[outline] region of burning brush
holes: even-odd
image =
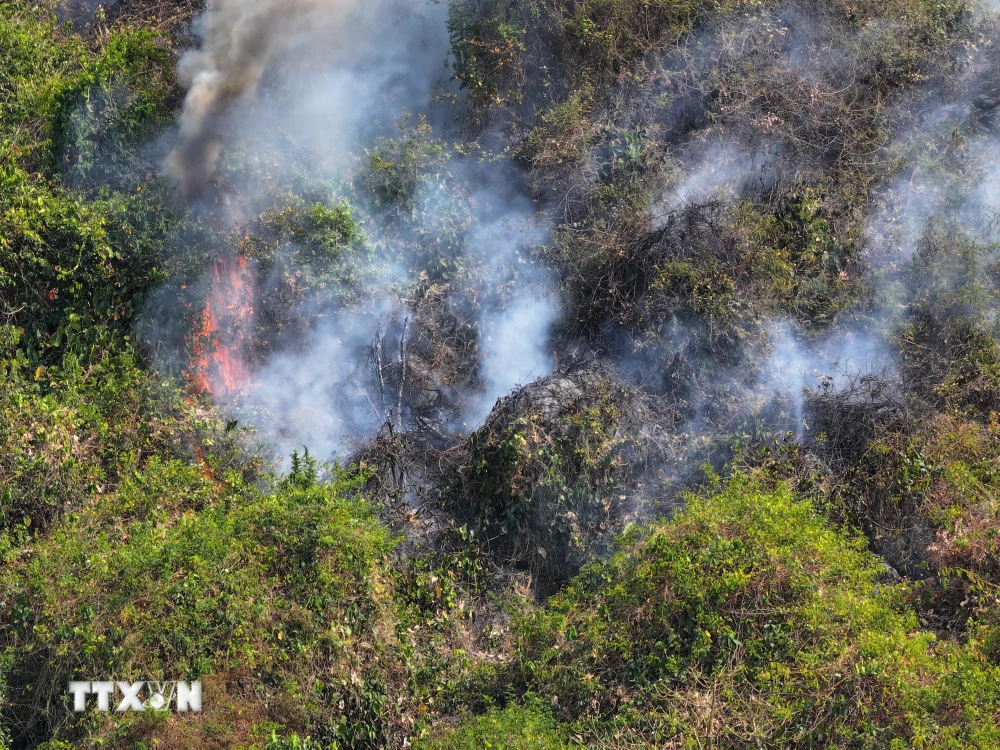
[[[250,376],[245,359],[246,350],[251,342],[254,307],[254,275],[246,258],[241,256],[222,256],[215,261],[210,292],[204,306],[192,330],[191,357],[187,377],[195,391],[212,395],[234,395],[249,383]]]

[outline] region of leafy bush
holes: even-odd
[[[121,679],[191,679],[216,677],[206,701],[221,712],[228,701],[242,695],[249,707],[294,728],[313,726],[325,742],[381,744],[396,687],[383,681],[402,678],[389,647],[394,639],[391,581],[383,566],[394,544],[369,507],[346,497],[354,485],[346,478],[327,486],[313,484],[308,471],[293,474],[275,494],[263,495],[238,483],[224,490],[202,476],[197,466],[154,460],[112,494],[98,499],[68,519],[33,554],[6,569],[0,587],[7,614],[0,632],[8,669],[5,720],[19,742],[38,737],[92,738],[110,731],[109,718],[92,712],[76,720],[65,704],[64,685],[76,675],[111,675]],[[165,730],[139,717],[129,731],[135,736],[155,735]]]
[[[442,734],[439,739],[414,743],[415,750],[479,750],[507,748],[511,750],[559,750],[568,746],[550,716],[540,710],[536,705],[523,706],[510,706],[502,710],[494,709],[484,715],[467,719],[454,731]]]
[[[86,60],[89,52],[82,40],[76,35],[57,35],[53,21],[39,10],[4,2],[0,7],[0,95],[3,107],[0,111],[0,128],[5,140],[10,139],[11,154],[5,155],[5,159],[14,156],[37,163],[50,162],[52,129],[60,110],[58,103],[61,95],[74,88],[76,76],[79,72],[81,59]]]
[[[84,365],[75,356],[66,356],[60,366],[33,366],[23,355],[0,343],[0,554],[5,556],[36,533],[44,532],[63,512],[76,510],[89,498],[113,491],[125,478],[152,456],[181,456],[185,451],[178,439],[182,416],[170,404],[170,394],[157,387],[137,365],[132,356],[109,354],[105,359]],[[9,334],[8,346],[15,347],[19,337],[13,328],[0,327],[0,335]]]
[[[84,189],[113,184],[117,187],[134,189],[138,183],[156,174],[156,166],[146,161],[139,152],[157,129],[170,121],[166,104],[172,95],[172,57],[160,38],[150,30],[125,28],[110,33],[93,62],[86,63],[71,87],[60,93],[53,128],[53,156],[69,166],[63,169],[70,184]]]
[[[463,1],[453,3],[449,8],[448,28],[453,58],[452,68],[462,87],[467,88],[474,103],[481,105],[502,103],[501,90],[505,92],[517,89],[509,85],[517,78],[519,58],[525,50],[522,40],[525,32],[498,16],[491,16],[487,10],[472,2]]]
[[[845,747],[894,746],[899,743],[991,745],[999,740],[990,717],[1000,704],[1000,670],[983,660],[975,641],[963,646],[937,642],[931,633],[918,630],[916,616],[900,607],[899,591],[877,585],[884,568],[858,541],[831,529],[807,500],[796,498],[786,485],[767,491],[756,482],[738,478],[722,493],[706,499],[690,498],[688,507],[674,520],[627,532],[613,558],[591,565],[544,609],[524,618],[517,628],[516,660],[503,677],[519,679],[522,689],[553,697],[559,716],[598,742],[627,737],[658,745],[684,737],[699,737],[721,746],[812,744]]]
[[[0,132],[8,142],[13,156],[35,166],[45,166],[56,174],[67,172],[73,180],[91,185],[109,178],[134,179],[139,160],[130,150],[137,148],[166,117],[166,101],[171,95],[172,75],[171,58],[161,39],[149,29],[118,27],[104,36],[92,49],[77,35],[64,33],[42,9],[6,3],[0,6],[0,95],[4,104],[0,120]]]
[[[424,279],[434,281],[445,280],[462,271],[467,239],[472,227],[472,215],[468,195],[469,185],[454,174],[452,166],[453,153],[446,143],[433,136],[431,126],[421,117],[412,126],[407,119],[399,123],[399,132],[397,138],[383,138],[366,154],[367,159],[354,179],[359,199],[370,205],[379,233],[371,238],[381,249],[391,252],[392,259],[425,274]]]
[[[625,511],[627,494],[647,466],[656,461],[658,446],[650,437],[636,435],[636,428],[649,413],[649,407],[635,390],[619,382],[613,373],[595,366],[542,379],[500,402],[484,425],[468,439],[450,477],[446,501],[478,529],[476,535],[509,561],[528,566],[543,587],[563,581],[609,539]]]
[[[149,178],[151,170],[136,153],[165,119],[172,78],[170,55],[157,35],[146,29],[121,28],[104,35],[90,47],[78,36],[57,28],[41,10],[5,4],[0,5],[0,242],[0,307],[8,322],[25,329],[22,343],[31,358],[51,366],[68,350],[86,359],[122,340],[147,292],[162,278],[156,267],[175,214],[165,207],[160,184],[144,192],[141,183]],[[86,201],[66,185],[89,189],[100,186],[129,188],[125,195],[106,192],[101,200]]]
[[[587,120],[589,101],[589,91],[585,89],[573,92],[565,102],[552,107],[540,115],[541,122],[527,137],[518,149],[517,156],[534,168],[543,168],[579,161],[585,157],[586,138],[589,127]]]
[[[702,12],[715,9],[715,3],[635,2],[631,0],[588,0],[577,4],[561,3],[557,6],[562,13],[565,55],[576,63],[589,76],[605,81],[621,73],[659,45],[670,42],[688,30]]]

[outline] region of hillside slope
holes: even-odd
[[[0,3],[0,748],[412,748],[1000,747],[1000,350],[997,210],[1000,205],[1000,10],[959,0],[724,2],[656,0],[414,0],[262,2],[163,0]],[[71,680],[201,680],[202,713],[72,711]]]

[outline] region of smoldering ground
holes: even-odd
[[[360,13],[346,4],[304,2],[280,9],[266,2],[249,10],[237,4],[221,2],[211,6],[196,28],[201,46],[181,60],[182,79],[190,85],[180,126],[181,141],[167,165],[185,193],[197,193],[214,171],[223,148],[223,127],[228,132],[228,150],[253,150],[266,156],[266,172],[273,176],[305,153],[315,163],[331,164],[331,156],[353,152],[404,108],[427,101],[441,75],[440,63],[447,54],[442,14],[431,5],[424,23],[406,25],[401,35],[394,21],[415,19],[413,7],[397,6],[397,13],[377,14],[391,23],[371,24],[372,13]],[[505,298],[491,300],[478,316],[484,352],[477,364],[482,392],[469,398],[462,426],[482,420],[497,397],[524,380],[546,374],[553,365],[547,334],[559,312],[544,272],[531,270],[530,254],[516,253],[527,227],[538,223],[525,196],[480,195],[478,204],[488,207],[469,243],[486,277],[505,290]],[[324,362],[348,359],[354,364],[331,381],[339,383],[360,367],[364,349],[387,314],[357,316],[328,309],[309,335],[285,352],[278,351],[260,371],[262,376],[240,398],[241,408],[253,410],[256,401],[283,404],[270,394],[281,387],[281,373],[296,373],[296,392],[312,395],[331,376]],[[735,193],[764,190],[775,178],[769,171],[775,158],[767,148],[760,164],[752,157],[748,168],[736,147],[725,143],[725,137],[709,148],[698,169],[688,169],[676,192],[680,203],[702,200],[728,183],[741,182]],[[303,412],[295,406],[295,416],[276,414],[282,450],[295,443],[319,442],[328,447],[371,430],[357,430],[373,412],[357,392],[350,407],[318,395],[310,399],[313,419],[302,419]],[[260,184],[243,184],[242,205],[263,206],[271,199]],[[386,54],[381,41],[390,29],[405,55]],[[359,327],[364,319],[370,322],[360,330],[345,332],[342,326]],[[325,308],[320,299],[307,302],[310,309]],[[330,425],[330,430],[316,432],[316,424]],[[340,409],[346,408],[354,415],[345,419]],[[407,273],[401,268],[396,281],[402,281]],[[265,91],[257,91],[267,77]]]
[[[395,281],[402,284],[403,294],[383,294],[374,300],[341,308],[321,295],[312,297],[291,313],[307,321],[305,331],[277,344],[276,349],[240,392],[221,396],[233,412],[247,416],[284,456],[303,444],[322,457],[345,456],[387,423],[397,429],[426,428],[467,433],[488,414],[495,401],[519,385],[549,374],[554,364],[548,331],[558,316],[558,301],[551,291],[547,274],[532,265],[530,247],[539,230],[532,214],[519,213],[517,205],[479,191],[478,204],[492,205],[495,212],[479,217],[479,227],[471,233],[464,261],[484,283],[467,286],[447,303],[467,320],[475,352],[462,369],[435,359],[441,310],[431,304],[412,309],[413,286],[405,269],[397,268]]]
[[[354,282],[374,294],[373,301],[344,303],[337,285],[311,293],[286,314],[299,320],[292,334],[269,336],[267,357],[239,365],[254,376],[236,393],[216,382],[212,387],[217,399],[254,424],[282,455],[305,444],[325,458],[343,454],[383,424],[411,426],[414,413],[408,399],[386,398],[385,374],[391,371],[397,387],[420,385],[425,406],[433,390],[434,414],[421,410],[421,422],[464,431],[484,417],[496,399],[518,384],[548,373],[553,365],[547,333],[559,310],[548,276],[535,263],[534,247],[545,241],[547,229],[509,169],[451,153],[447,168],[455,191],[442,193],[434,179],[414,181],[412,203],[423,224],[387,226],[376,205],[359,196],[357,216],[377,253]],[[278,185],[305,178],[335,184],[357,163],[356,154],[376,146],[404,114],[429,112],[428,120],[447,128],[448,118],[433,113],[433,97],[446,87],[447,39],[444,4],[385,1],[377,9],[325,2],[239,4],[228,2],[213,3],[196,25],[199,47],[182,57],[179,73],[189,89],[180,121],[179,140],[165,167],[185,195],[197,196],[224,159],[231,159],[224,176],[231,197],[214,204],[238,225],[282,204]],[[456,287],[454,303],[472,311],[469,325],[479,342],[461,387],[452,384],[454,373],[436,372],[415,345],[409,356],[395,355],[373,371],[370,365],[376,345],[395,352],[424,337],[423,319],[408,308],[414,287],[426,273],[410,252],[414,239],[446,221],[457,191],[469,224],[458,259],[473,282]],[[225,326],[211,335],[230,355],[248,357],[247,347],[227,345]]]
[[[538,264],[538,249],[554,240],[552,231],[511,171],[453,153],[445,166],[452,180],[465,184],[470,225],[458,256],[466,271],[434,286],[433,295],[464,328],[444,334],[419,312],[428,284],[404,234],[434,231],[451,209],[432,179],[420,178],[407,206],[424,226],[388,227],[378,207],[358,205],[369,240],[386,252],[375,261],[378,271],[369,277],[369,302],[341,305],[337,290],[313,294],[292,312],[304,321],[294,336],[276,339],[265,358],[247,364],[256,374],[240,393],[218,398],[257,426],[282,454],[305,443],[325,457],[347,454],[384,425],[467,433],[489,414],[498,398],[517,386],[547,375],[581,339],[553,332],[562,325],[564,289],[556,294],[556,275]],[[447,109],[426,104],[447,87],[443,64],[448,48],[442,7],[395,5],[396,11],[378,15],[353,8],[306,2],[275,27],[274,36],[254,37],[267,17],[233,21],[229,4],[213,5],[199,32],[203,47],[187,59],[191,88],[171,169],[185,191],[196,191],[221,163],[221,177],[249,216],[274,204],[275,186],[290,184],[302,168],[335,181],[351,155],[369,149],[403,111],[432,112],[431,121],[447,124]],[[649,206],[647,232],[667,231],[672,218],[720,200],[727,208],[785,200],[794,187],[823,179],[830,162],[868,170],[874,158],[856,143],[866,129],[885,125],[888,109],[835,131],[837,113],[849,106],[867,113],[850,78],[868,75],[858,49],[863,36],[837,36],[835,61],[821,59],[816,50],[831,47],[826,27],[804,12],[783,8],[724,33],[710,32],[699,54],[664,62],[665,71],[704,82],[742,69],[748,56],[769,60],[767,96],[708,83],[685,97],[686,106],[629,115],[629,133],[665,133],[667,176],[658,183],[663,199]],[[880,305],[852,312],[827,331],[805,328],[785,309],[746,323],[740,354],[713,365],[713,323],[656,303],[647,309],[672,321],[659,344],[620,326],[625,346],[610,346],[608,336],[581,346],[620,365],[620,375],[666,398],[684,400],[679,412],[691,441],[730,430],[736,421],[765,413],[772,428],[802,442],[809,434],[807,391],[871,373],[891,373],[896,362]],[[867,232],[870,244],[892,244],[902,220],[901,263],[924,229],[917,225],[938,203],[921,199],[934,188],[914,190],[909,215],[872,213]],[[635,257],[637,263],[681,264],[701,238],[682,234],[664,256]],[[227,78],[228,61],[239,61],[245,45],[260,52],[252,66]],[[465,353],[444,367],[434,349],[460,341]],[[940,123],[949,123],[967,103],[942,101]],[[747,406],[728,412],[719,402],[740,392]],[[245,27],[249,42],[220,35],[219,30]],[[200,171],[184,171],[184,149],[190,149]],[[747,53],[747,40],[765,41],[765,53]],[[689,116],[694,106],[714,112],[714,119]],[[390,51],[380,42],[389,35],[398,42]]]
[[[859,106],[851,81],[869,75],[862,48],[892,30],[875,28],[847,36],[829,36],[829,26],[796,9],[780,8],[731,35],[709,33],[691,44],[683,59],[703,57],[714,61],[713,74],[740,63],[747,47],[732,42],[763,33],[764,67],[774,66],[767,87],[742,100],[737,89],[728,85],[718,121],[683,137],[674,149],[684,167],[651,209],[654,230],[662,227],[668,216],[710,198],[736,202],[749,200],[766,202],[798,183],[824,179],[824,161],[840,159],[843,167],[894,176],[874,191],[862,241],[858,243],[871,295],[825,333],[799,329],[798,323],[779,318],[770,324],[770,355],[760,377],[798,413],[796,437],[804,437],[803,389],[836,388],[862,377],[877,376],[900,382],[899,360],[893,338],[906,319],[913,256],[935,227],[954,226],[971,242],[989,245],[995,241],[996,136],[992,113],[1000,104],[990,74],[989,55],[960,43],[953,51],[955,74],[933,81],[886,105],[876,119],[889,137],[868,147],[869,153],[851,153],[860,124],[833,125],[836,108]],[[778,104],[802,100],[797,109],[760,108],[763,99]],[[757,121],[757,129],[748,130],[744,117]],[[817,145],[824,145],[826,153],[812,153]]]

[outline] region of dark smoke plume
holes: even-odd
[[[188,52],[181,59],[178,70],[180,80],[188,89],[180,121],[180,142],[165,162],[165,170],[177,183],[182,193],[189,197],[196,195],[212,177],[221,154],[221,137],[226,114],[232,106],[254,91],[272,58],[301,28],[332,25],[350,8],[350,0],[213,0],[198,22],[199,48]]]

